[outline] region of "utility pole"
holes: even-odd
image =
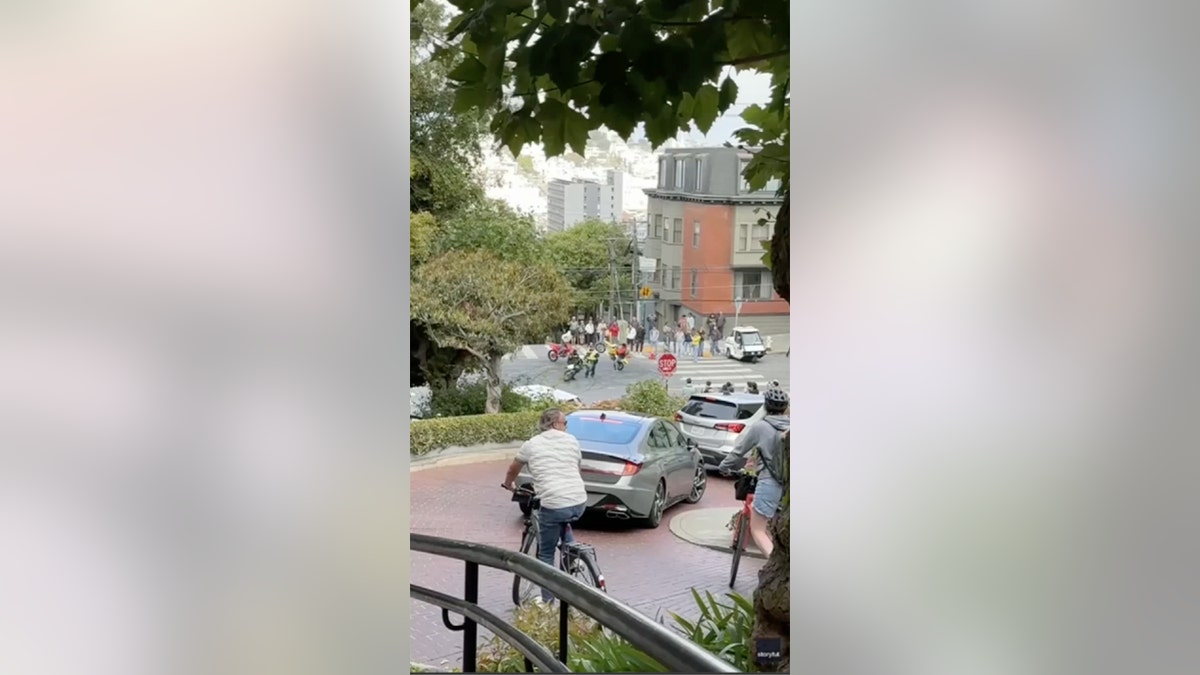
[[[642,319],[641,314],[640,285],[640,262],[638,244],[637,222],[634,220],[631,233],[632,250],[633,256],[631,269],[633,300],[633,317],[639,321]]]
[[[610,310],[615,316],[619,311],[617,299],[618,295],[619,284],[616,263],[616,257],[614,249],[614,240],[610,238],[607,242],[609,253],[609,264],[612,281],[610,291]],[[622,316],[624,312],[619,312]]]

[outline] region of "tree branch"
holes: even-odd
[[[716,65],[723,66],[737,66],[750,64],[773,59],[782,56],[789,54],[789,48],[785,48],[777,51],[759,55],[755,55],[732,60],[725,62],[716,62]]]
[[[594,82],[595,78],[593,78],[577,82],[566,87],[553,87],[545,89],[537,89],[526,92],[518,93],[514,93],[509,96],[513,97],[523,97],[535,95],[539,93],[543,93],[557,91],[565,92],[577,87]]]

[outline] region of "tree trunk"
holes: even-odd
[[[790,437],[786,437],[784,446],[784,489],[779,511],[768,525],[775,545],[771,555],[759,574],[759,584],[754,593],[755,623],[753,638],[779,638],[782,646],[780,663],[772,666],[776,672],[790,672],[790,507],[788,477],[790,473]],[[774,288],[782,299],[790,300],[790,207],[790,192],[785,194],[784,202],[777,215],[770,251],[771,267]]]
[[[776,216],[769,252],[770,265],[772,276],[773,286],[778,295],[786,301],[790,301],[790,190],[784,193],[784,200]]]
[[[501,377],[502,355],[492,355],[483,360],[486,384],[486,393],[485,414],[495,414],[501,412],[501,395],[503,390]]]

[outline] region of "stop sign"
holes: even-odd
[[[669,377],[675,372],[677,364],[677,358],[672,354],[668,353],[663,355],[658,359],[657,366],[658,371],[665,377]]]

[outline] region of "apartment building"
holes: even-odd
[[[668,149],[660,157],[657,187],[645,190],[648,197],[648,231],[643,255],[656,261],[650,285],[656,297],[651,305],[663,320],[676,320],[689,311],[699,316],[723,311],[732,321],[736,300],[741,300],[741,323],[754,325],[767,334],[788,333],[788,304],[773,291],[769,269],[761,262],[764,251],[760,242],[771,238],[775,214],[782,203],[777,182],[752,192],[741,175],[753,155],[733,147]]]
[[[547,225],[549,232],[561,231],[587,220],[601,220],[607,222],[620,222],[623,211],[623,173],[613,170],[607,170],[603,182],[592,180],[572,180],[554,179],[549,182],[547,192]]]

